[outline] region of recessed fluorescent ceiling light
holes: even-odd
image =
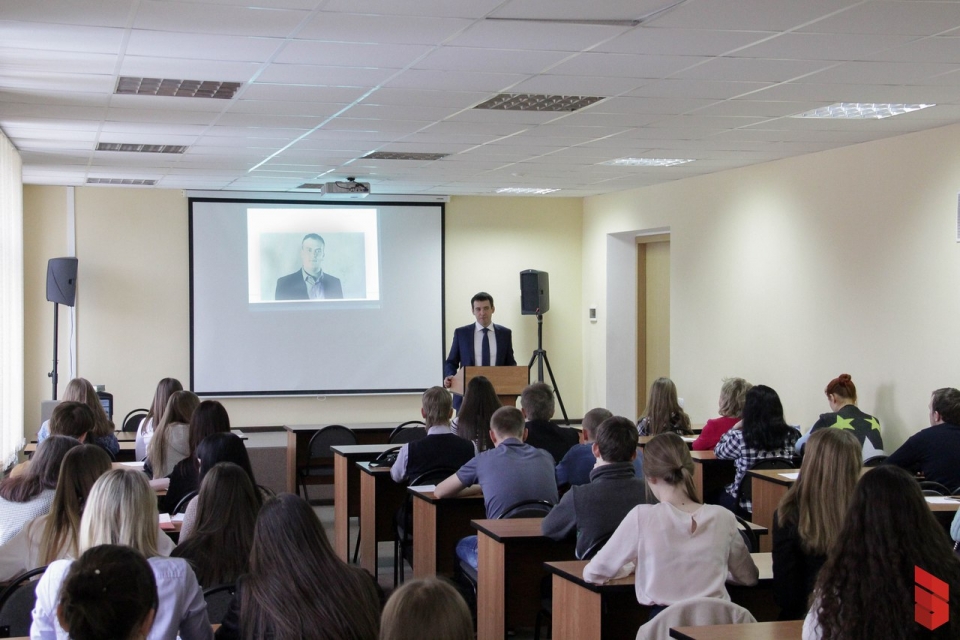
[[[431,161],[439,160],[450,154],[442,153],[424,153],[402,152],[373,152],[363,156],[363,159],[398,160]]]
[[[88,178],[86,181],[87,184],[104,184],[115,185],[138,186],[154,186],[157,180],[151,179],[112,178]]]
[[[628,157],[602,162],[598,164],[617,166],[633,166],[656,167],[666,167],[679,165],[695,161],[692,159],[675,159],[653,158],[630,158]]]
[[[114,93],[118,94],[202,98],[232,99],[243,83],[239,82],[209,81],[153,78],[147,78],[120,76]]]
[[[790,117],[799,118],[822,118],[859,119],[881,119],[935,106],[935,104],[899,104],[871,103],[835,103],[835,104],[808,111]]]
[[[187,147],[182,145],[156,145],[138,144],[116,143],[104,143],[102,142],[97,145],[97,151],[111,151],[124,152],[147,153],[182,154],[186,151]]]
[[[500,94],[474,107],[475,109],[498,110],[535,111],[562,112],[576,111],[604,99],[603,97],[523,94]]]
[[[543,188],[502,188],[496,190],[496,193],[509,194],[536,195],[542,195],[558,191],[561,189]]]

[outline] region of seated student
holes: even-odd
[[[741,378],[727,378],[723,380],[719,400],[719,409],[720,417],[708,420],[705,424],[701,433],[691,445],[691,450],[704,451],[713,450],[721,437],[737,424],[741,420],[746,394],[753,385]]]
[[[33,458],[22,474],[14,477],[8,477],[0,481],[0,545],[5,544],[18,534],[27,523],[49,512],[53,501],[63,458],[69,450],[81,445],[77,439],[65,436],[49,436],[39,444]]]
[[[78,555],[77,546],[78,531],[83,505],[94,483],[100,476],[111,468],[110,458],[103,449],[94,445],[82,445],[71,448],[63,458],[50,512],[27,523],[18,534],[0,547],[0,581],[5,581],[22,572],[45,566],[58,559],[74,558]],[[56,425],[55,417],[50,424]]]
[[[735,480],[722,491],[718,503],[743,516],[752,513],[752,502],[747,498],[737,499],[740,486],[749,470],[759,460],[769,458],[792,458],[799,431],[785,422],[782,405],[779,396],[772,388],[758,384],[748,391],[744,404],[742,428],[729,430],[720,440],[714,450],[717,458],[733,460],[736,468]]]
[[[773,519],[773,560],[774,594],[781,609],[780,620],[802,619],[807,612],[808,600],[819,572],[830,549],[839,535],[849,503],[852,498],[861,470],[861,445],[852,433],[837,429],[821,429],[810,437],[802,464],[799,477],[782,498]]]
[[[81,519],[78,548],[81,553],[102,544],[118,544],[133,548],[146,557],[155,577],[159,599],[154,623],[147,637],[151,640],[172,640],[179,635],[182,640],[205,640],[213,637],[203,594],[188,563],[183,559],[158,556],[158,516],[156,496],[142,472],[130,469],[111,469],[98,479],[91,491]],[[61,586],[74,561],[65,559],[51,562],[36,588],[36,598],[30,636],[33,640],[52,638],[66,640],[68,636],[57,620],[57,608]]]
[[[161,419],[155,428],[153,437],[147,449],[147,456],[144,468],[155,480],[169,476],[178,462],[187,457],[189,453],[189,423],[193,414],[200,402],[198,397],[190,391],[178,391],[170,396]]]
[[[684,435],[692,434],[689,417],[680,405],[675,384],[669,378],[661,377],[654,381],[650,388],[645,409],[637,424],[637,428],[640,436],[651,436],[666,432],[673,432]]]
[[[489,437],[490,419],[493,413],[502,406],[500,401],[492,384],[486,376],[476,376],[469,381],[465,390],[462,403],[455,418],[451,422],[451,431],[474,444],[477,452],[481,452],[493,448],[493,444]]]
[[[135,448],[136,460],[143,460],[146,456],[148,446],[157,425],[162,415],[170,396],[177,391],[183,390],[182,384],[174,378],[164,378],[158,384],[147,414],[142,420],[137,430]]]
[[[883,465],[864,474],[859,480],[840,532],[818,577],[813,603],[803,623],[802,640],[860,640],[922,638],[960,638],[960,559],[952,551],[950,541],[928,506],[917,482],[907,471],[892,465]],[[917,570],[925,571],[946,584],[949,604],[943,602],[947,621],[931,633],[917,622],[916,615],[924,606],[915,603],[915,593],[921,593],[915,584]]]
[[[133,548],[117,545],[100,545],[85,552],[71,566],[64,580],[56,615],[62,628],[75,640],[101,640],[105,639],[130,640],[146,637],[151,630],[159,603],[155,578],[147,560]]]
[[[452,433],[450,427],[450,419],[453,415],[452,398],[447,390],[439,386],[433,386],[422,395],[421,414],[427,425],[427,437],[402,445],[395,462],[390,469],[391,477],[396,483],[415,479],[429,472],[443,468],[458,468],[473,458],[475,453],[474,446],[471,442]]]
[[[537,382],[529,385],[523,389],[520,398],[521,411],[526,421],[527,434],[526,443],[531,446],[548,451],[554,457],[554,464],[559,463],[570,448],[579,443],[579,435],[575,429],[563,427],[551,422],[555,409],[553,390],[546,383]]]
[[[862,445],[862,456],[864,460],[874,456],[883,454],[883,444],[878,419],[860,410],[857,406],[857,397],[856,388],[849,374],[842,374],[826,385],[825,392],[831,412],[822,414],[807,434],[800,438],[796,444],[796,452],[803,454],[803,448],[810,436],[818,430],[831,427],[851,431]]]
[[[83,403],[71,401],[64,401],[55,407],[48,423],[50,435],[68,436],[76,439],[82,443],[86,441],[95,426],[95,418],[91,410]]]
[[[589,483],[590,479],[590,474],[598,460],[593,451],[596,428],[604,421],[613,416],[611,412],[602,408],[596,408],[589,411],[584,415],[581,425],[581,443],[572,447],[557,466],[556,473],[558,486],[562,487],[566,485],[573,486]],[[636,472],[636,476],[642,478],[642,458],[638,455],[634,460],[633,465]]]
[[[329,640],[376,640],[378,636],[380,605],[376,583],[371,575],[338,559],[316,514],[307,502],[295,494],[284,493],[265,502],[256,523],[248,574],[239,581],[233,601],[216,634],[216,639],[253,638]]]
[[[912,436],[885,461],[889,464],[894,464],[914,473],[921,472],[926,480],[940,483],[953,493],[960,485],[960,391],[954,388],[942,388],[933,392],[929,407],[929,420],[931,426]]]
[[[79,402],[85,404],[93,413],[95,420],[94,427],[91,431],[89,443],[102,447],[114,461],[119,451],[119,443],[114,432],[114,425],[109,419],[92,384],[84,378],[73,378],[66,386],[62,400],[66,402]],[[49,434],[49,421],[42,424],[37,436],[38,442],[42,442]]]
[[[473,622],[469,608],[457,589],[444,579],[435,576],[406,582],[391,595],[382,612],[379,640],[474,640],[475,635]]]
[[[495,444],[495,448],[481,453],[463,466],[458,472],[437,485],[434,493],[439,498],[453,497],[459,494],[474,494],[483,493],[487,519],[496,519],[507,509],[521,501],[542,500],[556,504],[558,496],[553,459],[548,452],[523,443],[527,436],[522,412],[513,407],[502,407],[495,412],[491,420],[491,438]],[[478,560],[478,545],[477,536],[468,536],[457,544],[457,556],[476,569]]]
[[[172,511],[184,496],[199,489],[199,462],[197,458],[197,447],[202,440],[215,433],[230,433],[229,416],[221,403],[214,400],[206,400],[199,404],[190,419],[188,430],[188,452],[186,457],[175,465],[170,475],[170,480],[166,495],[160,501],[161,511]]]
[[[206,475],[200,490],[195,524],[188,540],[181,542],[170,556],[184,558],[190,563],[202,588],[234,583],[247,570],[255,523],[261,504],[260,496],[246,472],[240,466],[227,462],[217,463]]]
[[[596,440],[591,446],[596,463],[589,475],[589,484],[574,485],[562,498],[559,503],[542,521],[541,529],[544,536],[560,541],[576,532],[576,556],[581,559],[599,541],[611,535],[628,513],[639,504],[647,503],[645,481],[638,477],[633,463],[637,457],[638,434],[634,423],[625,417],[612,417],[603,421],[596,430]]]
[[[638,603],[652,607],[651,616],[671,604],[695,597],[730,599],[725,584],[729,578],[737,584],[757,584],[759,572],[739,531],[735,517],[721,506],[700,504],[693,480],[693,462],[686,444],[677,434],[665,433],[655,437],[644,448],[644,474],[649,487],[659,503],[637,506],[628,513],[609,541],[583,569],[585,581],[600,584],[636,571],[635,585]]]

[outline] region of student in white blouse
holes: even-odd
[[[700,504],[692,478],[693,462],[686,444],[676,433],[664,433],[653,438],[644,449],[644,473],[649,487],[660,503],[639,505],[630,511],[608,542],[584,569],[584,577],[588,582],[601,583],[636,572],[635,585],[638,603],[659,609],[693,597],[710,597],[730,600],[725,586],[728,576],[737,584],[753,585],[758,581],[758,571],[740,534],[733,514],[721,506]]]
[[[170,396],[175,392],[184,390],[182,385],[176,378],[164,378],[159,381],[151,404],[147,414],[141,421],[136,433],[135,450],[136,460],[143,460],[146,456],[149,444],[152,439],[154,431],[160,420]]]
[[[153,436],[148,447],[145,468],[152,474],[152,478],[159,479],[170,475],[177,463],[187,457],[189,452],[189,424],[194,412],[200,404],[199,398],[191,391],[177,391],[170,396],[161,419],[155,428]]]
[[[175,640],[178,636],[184,640],[210,640],[213,636],[202,592],[193,571],[184,559],[159,557],[157,548],[158,514],[155,495],[142,472],[125,469],[114,469],[101,476],[92,489],[81,520],[78,549],[81,553],[100,544],[120,544],[134,548],[145,556],[154,574],[159,600],[153,625],[148,635],[148,640]],[[57,615],[61,585],[72,564],[73,560],[57,560],[50,565],[38,584],[30,638],[35,640],[50,639],[67,640],[69,636],[59,623]]]

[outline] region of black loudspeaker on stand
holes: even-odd
[[[65,257],[63,258],[52,258],[48,262],[46,285],[46,299],[54,303],[53,350],[53,369],[48,375],[52,380],[52,399],[57,400],[58,368],[58,305],[63,304],[71,307],[75,306],[78,260],[74,257]]]
[[[566,424],[570,424],[546,351],[543,347],[543,314],[549,310],[549,280],[547,272],[534,270],[525,270],[520,273],[521,289],[521,315],[536,315],[538,324],[538,336],[537,349],[534,351],[527,369],[532,370],[535,362],[538,366],[537,382],[544,382],[544,365],[546,365],[548,375]]]

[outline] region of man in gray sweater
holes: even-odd
[[[577,541],[576,554],[579,559],[586,559],[588,552],[595,553],[594,545],[610,536],[633,507],[648,502],[644,480],[636,476],[633,462],[637,455],[638,433],[632,420],[615,416],[603,421],[597,429],[592,449],[597,462],[590,474],[590,483],[572,487],[542,522],[542,534],[552,539],[561,540],[576,533]]]

